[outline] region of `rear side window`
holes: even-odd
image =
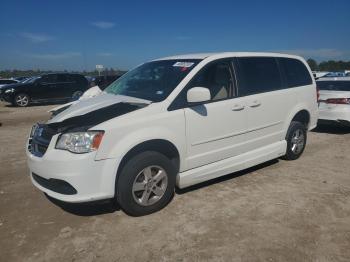
[[[239,91],[240,96],[250,95],[260,93],[276,90],[282,89],[282,82],[281,77],[276,59],[272,57],[241,57],[237,58],[238,62],[238,69]]]
[[[64,74],[61,74],[57,75],[57,82],[63,83],[68,81],[67,77],[68,76]]]
[[[73,81],[77,84],[82,87],[87,87],[88,85],[88,81],[84,76],[80,75],[71,75],[72,81]]]
[[[350,91],[350,81],[317,81],[317,87],[321,90],[338,91]]]
[[[306,67],[300,60],[289,58],[279,58],[279,62],[283,70],[285,77],[287,87],[296,87],[301,86],[308,85],[312,84],[312,80],[309,72]]]

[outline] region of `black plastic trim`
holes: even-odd
[[[73,195],[77,194],[77,190],[71,185],[67,182],[63,180],[56,179],[50,178],[51,179],[46,179],[34,173],[32,173],[32,176],[35,181],[40,185],[45,188],[50,190],[54,192],[66,195]]]

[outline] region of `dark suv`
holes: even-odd
[[[39,102],[62,101],[77,100],[88,88],[88,82],[84,76],[77,74],[59,73],[57,74],[48,74],[26,80],[25,82],[21,83],[7,85],[0,88],[0,98],[17,106],[23,107],[27,106],[31,103]]]

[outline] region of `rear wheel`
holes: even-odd
[[[306,127],[302,123],[294,121],[292,121],[288,130],[286,138],[287,144],[287,151],[285,157],[284,155],[284,159],[289,160],[294,160],[299,158],[302,154],[305,148],[307,137]]]
[[[117,202],[126,213],[133,216],[140,216],[152,213],[158,211],[167,205],[173,196],[175,187],[176,174],[176,170],[171,161],[165,156],[157,152],[149,151],[138,154],[131,159],[123,166],[116,185],[116,194]]]
[[[29,103],[30,99],[28,95],[23,93],[19,93],[21,94],[17,94],[14,98],[13,104],[16,106],[23,107],[25,107],[29,105]]]

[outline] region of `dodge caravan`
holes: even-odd
[[[102,94],[72,105],[45,123],[36,124],[31,130],[27,145],[27,155],[32,183],[47,195],[65,202],[85,202],[104,199],[114,199],[126,213],[136,216],[152,213],[166,206],[173,196],[175,187],[183,188],[256,165],[263,162],[282,157],[288,160],[295,160],[302,154],[305,147],[308,131],[316,126],[318,115],[316,85],[309,67],[303,59],[297,56],[269,53],[234,53],[225,53],[184,55],[164,58],[145,63],[130,71],[106,88]]]

